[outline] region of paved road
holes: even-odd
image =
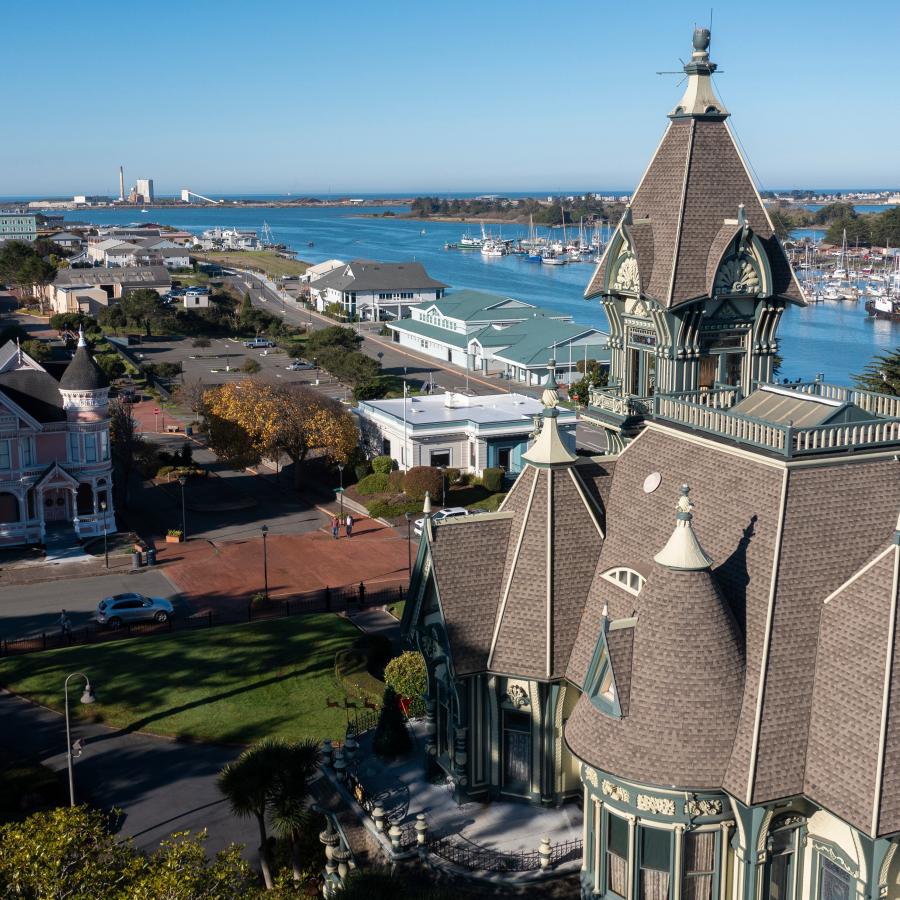
[[[207,849],[211,854],[233,843],[246,844],[248,860],[256,861],[257,834],[254,823],[234,818],[216,786],[216,777],[223,766],[237,756],[241,748],[182,743],[135,733],[130,734],[93,724],[75,724],[71,739],[86,738],[85,754],[75,762],[76,800],[90,800],[102,809],[120,808],[119,832],[134,837],[137,847],[150,850],[173,831],[208,829]],[[0,744],[22,755],[37,759],[56,771],[66,769],[64,717],[0,691]],[[76,687],[74,694],[76,704],[80,689]],[[96,685],[99,694],[103,685]]]
[[[0,638],[9,639],[28,636],[58,629],[58,621],[61,609],[65,608],[75,628],[85,625],[101,599],[112,594],[128,591],[136,591],[151,596],[159,596],[172,599],[178,611],[180,602],[174,588],[160,571],[145,569],[138,572],[118,573],[96,577],[82,578],[0,588]]]

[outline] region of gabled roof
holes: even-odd
[[[317,289],[329,288],[341,291],[392,291],[445,288],[447,285],[429,277],[422,264],[417,262],[387,263],[358,259],[337,268],[311,282],[311,286]]]
[[[436,308],[442,316],[468,321],[480,321],[484,320],[499,321],[515,321],[527,317],[533,313],[562,315],[520,300],[501,295],[467,289],[454,291],[445,295],[445,297],[430,304],[428,308]]]
[[[40,475],[35,482],[34,487],[55,481],[67,484],[72,487],[77,487],[79,483],[77,479],[72,475],[62,466],[58,462],[54,461]]]

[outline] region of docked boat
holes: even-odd
[[[875,297],[866,301],[865,305],[865,309],[868,315],[875,318],[896,321],[900,321],[900,301],[887,297]]]
[[[482,256],[490,258],[498,258],[504,256],[506,252],[505,246],[502,242],[491,239],[487,239],[481,247],[480,251]]]

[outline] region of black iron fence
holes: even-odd
[[[175,616],[163,622],[123,623],[117,629],[92,623],[83,627],[64,630],[58,629],[23,638],[0,641],[0,657],[56,649],[64,647],[220,626],[319,612],[347,612],[391,604],[404,600],[405,588],[401,586],[371,588],[360,582],[356,585],[334,588],[328,587],[273,600],[247,603],[244,613],[239,606],[226,611],[208,611],[188,616]],[[359,716],[357,728],[369,721],[365,716]],[[371,714],[377,717],[377,711],[367,710]],[[364,730],[374,726],[367,724]]]
[[[471,871],[504,872],[515,872],[537,870],[541,868],[540,852],[536,849],[524,851],[500,851],[480,846],[457,835],[452,836],[436,837],[429,840],[428,847],[430,852],[455,865]],[[572,840],[551,845],[549,869],[564,863],[581,858],[583,847],[582,840]]]

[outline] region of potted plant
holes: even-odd
[[[166,543],[180,543],[183,539],[183,531],[180,529],[169,529],[166,536]]]

